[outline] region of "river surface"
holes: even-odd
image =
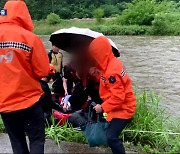
[[[128,72],[132,79],[134,84],[137,88],[137,89],[142,91],[145,90],[154,90],[156,93],[161,95],[162,97],[161,103],[163,107],[167,108],[167,112],[173,117],[180,117],[180,37],[175,37],[167,36],[169,37],[143,36],[111,36],[110,38],[115,42],[121,53],[121,59],[124,63],[126,67]],[[51,47],[50,43],[48,42],[49,36],[41,36],[48,51]],[[64,62],[67,63],[69,55],[66,53],[64,53]]]

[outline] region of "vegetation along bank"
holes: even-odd
[[[35,33],[41,35],[48,35],[57,30],[61,28],[68,28],[73,26],[80,27],[84,27],[89,28],[96,31],[101,32],[106,35],[180,35],[180,2],[178,2],[167,0],[158,1],[154,0],[134,0],[130,1],[125,1],[117,3],[105,4],[97,5],[94,2],[94,7],[89,7],[91,13],[82,13],[87,16],[79,16],[76,12],[72,17],[71,13],[66,16],[62,15],[59,11],[54,11],[54,13],[50,13],[45,17],[40,18],[34,17],[35,29]],[[85,5],[83,2],[81,7],[85,7]],[[58,4],[56,9],[60,10],[64,8],[59,9]],[[76,3],[74,2],[69,7]],[[70,18],[74,18],[76,19],[68,19]],[[84,17],[80,20],[81,17]]]

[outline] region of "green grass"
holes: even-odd
[[[124,25],[118,25],[114,23],[111,23],[111,21],[105,21],[100,24],[97,24],[96,21],[92,20],[93,21],[84,21],[66,20],[60,20],[62,21],[58,24],[54,25],[49,25],[46,21],[40,20],[42,21],[34,21],[35,28],[34,33],[36,33],[38,35],[49,35],[54,32],[60,29],[65,28],[75,27],[84,28],[88,28],[102,33],[105,35],[145,35],[150,34],[150,30],[152,28],[147,26],[129,25],[130,26]]]
[[[177,26],[172,24],[167,26],[168,31],[164,30],[164,32],[163,33],[159,33],[162,31],[164,25],[160,25],[162,24],[161,22],[156,24],[156,27],[152,26],[128,25],[121,25],[116,18],[111,18],[113,19],[104,19],[103,22],[98,24],[95,20],[60,20],[60,23],[53,25],[48,24],[45,20],[38,21],[34,21],[35,28],[34,31],[37,35],[49,35],[54,32],[60,29],[65,28],[75,27],[84,28],[88,28],[102,33],[105,35],[180,35],[180,28]]]
[[[179,128],[180,124],[180,118],[176,120],[172,121],[167,115],[165,111],[160,104],[160,100],[161,100],[160,96],[156,96],[153,92],[145,92],[141,94],[136,94],[137,100],[137,111],[131,123],[123,132],[121,136],[124,142],[133,144],[137,146],[140,152],[147,153],[176,153],[180,152],[180,134],[179,136],[180,130]],[[81,143],[87,143],[83,135],[83,133],[75,130],[67,124],[61,127],[54,124],[46,128],[46,137],[55,140],[58,144],[62,141],[76,142]],[[4,132],[4,127],[0,118],[0,132]],[[178,133],[176,134],[170,134],[172,133]]]
[[[4,125],[2,121],[1,116],[0,117],[0,133],[5,131]]]
[[[66,124],[60,127],[58,123],[57,125],[54,124],[46,128],[46,137],[49,138],[50,138],[56,141],[57,144],[58,142],[58,144],[62,141],[74,142],[81,143],[87,143],[84,137],[82,132],[74,130],[67,122]]]
[[[100,25],[98,26],[99,25],[91,27],[92,30],[100,32],[106,35],[150,35],[151,31],[151,27],[150,26],[146,26],[132,25],[127,25],[129,26],[125,25]]]
[[[170,153],[176,153],[180,151],[180,135],[173,134],[169,134],[167,133],[173,132],[180,133],[180,131],[177,124],[178,124],[179,120],[173,122],[168,118],[167,117],[165,112],[159,104],[160,102],[160,97],[155,95],[153,92],[145,92],[142,94],[137,94],[137,111],[131,123],[123,132],[121,137],[122,137],[124,142],[132,143],[138,147],[139,151],[147,153],[161,153],[165,152]],[[74,142],[87,143],[82,133],[76,131],[72,129],[74,128],[67,128],[68,124],[64,125],[66,126],[59,127],[58,125],[53,125],[46,129],[46,136],[49,137],[59,143],[62,141],[69,141]],[[149,131],[147,132],[141,132],[143,131]]]
[[[171,153],[180,151],[180,143],[179,145],[180,138],[180,134],[170,134],[173,133],[180,133],[180,129],[179,131],[178,128],[177,124],[180,123],[180,119],[175,121],[172,121],[169,117],[168,119],[167,114],[160,104],[160,100],[161,100],[160,96],[156,96],[153,91],[149,92],[150,93],[145,92],[142,94],[137,94],[137,111],[131,123],[124,132],[122,136],[123,137],[125,141],[133,142],[134,144],[139,146],[141,150],[144,150],[144,152],[148,152],[153,153],[157,152],[161,153],[163,152],[167,152]]]
[[[54,32],[60,29],[65,28],[69,28],[74,26],[75,27],[84,28],[88,28],[92,27],[96,24],[95,21],[82,21],[66,20],[60,20],[62,21],[58,24],[54,25],[50,25],[44,20],[40,20],[42,21],[34,21],[35,29],[34,28],[34,33],[38,34],[39,35],[49,35]]]

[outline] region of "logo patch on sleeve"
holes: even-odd
[[[110,76],[109,80],[108,78],[109,82],[109,83],[113,84],[117,81],[116,80],[115,76]]]
[[[0,9],[0,16],[7,16],[7,10],[5,9]]]

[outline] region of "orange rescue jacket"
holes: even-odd
[[[95,59],[101,72],[100,87],[100,95],[103,100],[102,108],[107,114],[107,120],[110,121],[114,118],[129,119],[134,115],[136,108],[136,99],[132,89],[132,82],[126,71],[125,67],[124,67],[122,62],[113,55],[112,48],[107,38],[102,36],[96,39],[91,43],[90,48],[90,52],[91,56]]]
[[[1,11],[0,20],[0,112],[10,112],[28,108],[37,102],[43,93],[38,79],[48,75],[49,67],[49,63],[45,48],[42,42],[39,37],[32,33],[34,27],[28,10],[26,4],[22,1],[8,1],[5,5],[3,13]]]

